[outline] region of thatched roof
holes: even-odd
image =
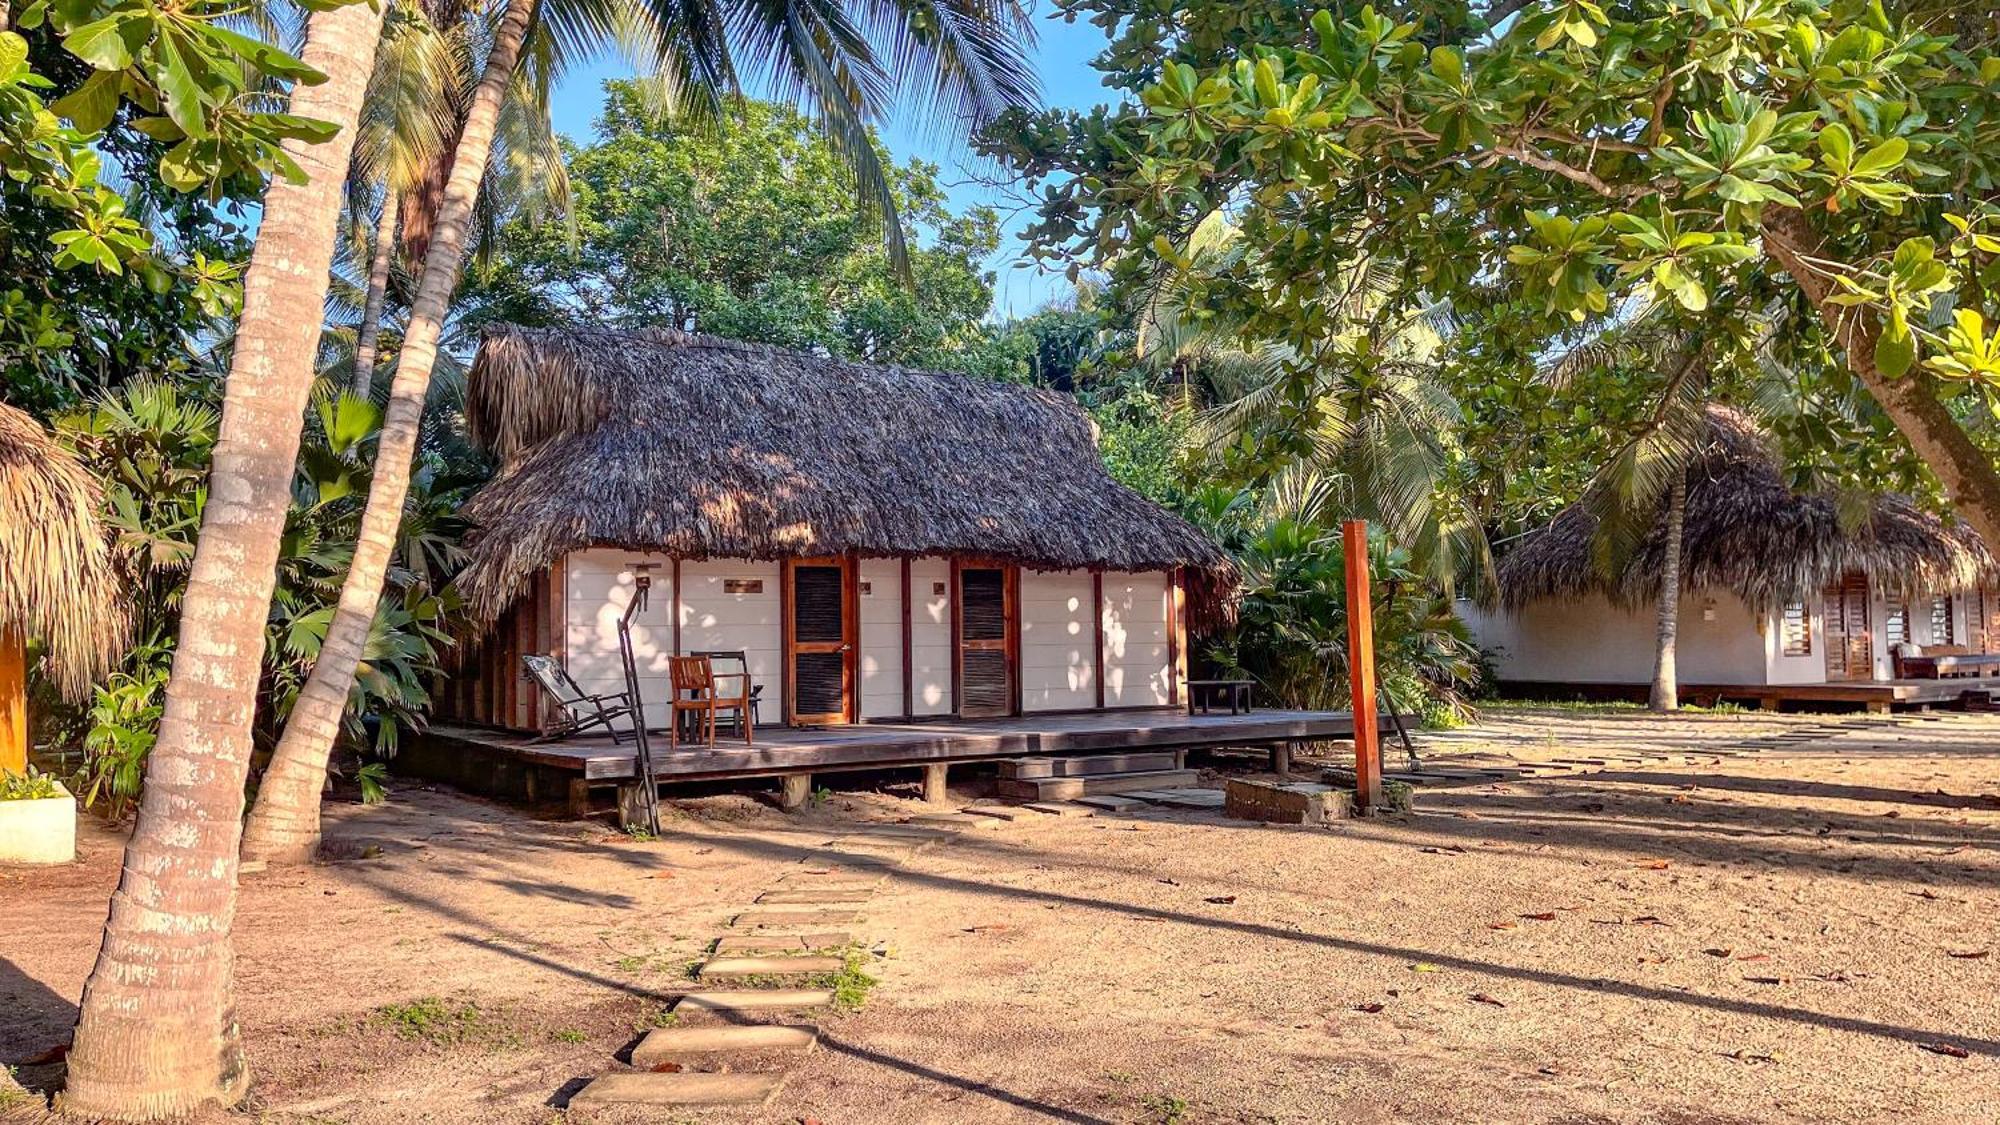
[[[473,438],[501,459],[500,473],[465,509],[477,528],[458,585],[481,620],[495,617],[521,591],[525,579],[570,551],[597,545],[654,551],[685,558],[976,554],[1033,567],[1144,570],[1186,566],[1217,574],[1228,567],[1218,549],[1196,529],[1110,478],[1100,462],[1090,421],[1070,400],[1054,393],[963,376],[864,364],[666,330],[535,329],[508,326],[487,330],[470,375],[467,412]]]
[[[125,622],[109,544],[98,516],[101,494],[94,477],[31,416],[0,403],[0,631],[14,630],[47,644],[49,671],[63,694],[80,702],[87,699],[93,679],[109,667],[123,648]]]
[[[1844,520],[1833,497],[1795,493],[1785,485],[1769,436],[1743,414],[1716,405],[1708,409],[1709,438],[1689,472],[1683,546],[1683,589],[1717,587],[1732,590],[1754,607],[1802,597],[1819,590],[1846,571],[1860,569],[1878,586],[1911,594],[1959,592],[1995,580],[1995,557],[1968,525],[1943,519],[1900,495],[1874,497],[1865,513]],[[1604,573],[1594,517],[1574,505],[1502,557],[1496,572],[1501,603],[1511,610],[1541,599],[1571,599],[1600,592],[1623,606],[1641,604],[1655,597],[1665,548],[1663,515],[1617,575]]]

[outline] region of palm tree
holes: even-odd
[[[1403,292],[1404,276],[1392,263],[1369,259],[1344,270],[1324,302],[1345,328],[1311,356],[1284,345],[1257,339],[1240,323],[1203,311],[1199,320],[1188,312],[1193,290],[1183,278],[1226,278],[1240,257],[1238,232],[1217,212],[1197,225],[1185,251],[1191,268],[1158,284],[1143,300],[1135,351],[1194,400],[1197,381],[1220,403],[1205,413],[1194,429],[1195,446],[1216,462],[1248,443],[1269,449],[1274,463],[1264,490],[1265,515],[1289,514],[1308,518],[1363,516],[1384,525],[1425,576],[1448,589],[1459,576],[1484,573],[1490,564],[1481,522],[1446,485],[1461,421],[1460,409],[1439,376],[1447,340],[1459,328],[1450,308]]]
[[[771,85],[816,109],[829,137],[855,169],[858,190],[881,212],[892,257],[906,270],[907,256],[890,191],[869,133],[899,84],[930,95],[927,104],[945,120],[980,125],[1006,108],[1033,102],[1033,80],[1021,51],[1033,36],[1025,12],[1012,0],[908,0],[886,6],[690,0],[649,25],[647,48],[661,65],[662,87],[686,109],[714,111],[736,83],[739,53],[765,75]],[[535,0],[508,0],[460,131],[398,359],[356,553],[314,671],[302,691],[263,781],[248,831],[253,855],[276,862],[304,862],[318,850],[319,806],[328,761],[382,591],[408,487],[421,418],[450,301],[463,263],[465,238],[485,174],[505,94],[515,79],[536,7]],[[582,0],[549,23],[588,22],[601,11]]]
[[[143,796],[94,967],[84,987],[62,1108],[81,1117],[134,1120],[186,1115],[211,1102],[235,1103],[247,1087],[249,1073],[234,1012],[231,938],[244,786],[252,754],[250,737],[277,556],[298,449],[340,203],[341,185],[383,16],[381,6],[357,2],[311,15],[302,58],[329,78],[322,84],[295,88],[290,112],[338,125],[336,137],[319,145],[287,140],[283,149],[306,175],[302,182],[274,179],[264,199],[259,231],[247,273],[207,503],[183,607],[172,676]]]

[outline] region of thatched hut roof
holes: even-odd
[[[87,699],[92,681],[112,663],[123,648],[125,620],[109,544],[99,518],[100,490],[93,476],[31,416],[0,403],[0,633],[11,630],[47,643],[50,672],[59,690],[76,701]]]
[[[1876,585],[1910,594],[1959,592],[1994,580],[1996,558],[1969,526],[1942,518],[1900,495],[1877,496],[1859,519],[1844,519],[1832,496],[1796,493],[1786,486],[1769,436],[1745,415],[1721,406],[1708,407],[1708,440],[1689,471],[1683,545],[1683,588],[1728,588],[1754,607],[1804,597],[1850,570],[1864,570]],[[1628,607],[1650,601],[1657,592],[1665,539],[1663,515],[1618,574],[1608,576],[1599,560],[1596,519],[1579,506],[1572,506],[1503,556],[1497,567],[1498,598],[1510,610],[1541,599],[1572,599],[1596,592]]]
[[[501,472],[465,509],[477,528],[459,584],[476,616],[491,620],[519,593],[526,579],[570,551],[595,546],[656,551],[683,558],[976,554],[1032,567],[1144,570],[1186,566],[1217,575],[1228,568],[1218,549],[1195,528],[1110,478],[1099,459],[1090,421],[1071,401],[1054,393],[963,376],[865,364],[666,330],[538,329],[507,326],[487,330],[470,374],[467,412],[473,438],[501,459]]]

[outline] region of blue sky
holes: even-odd
[[[961,142],[929,136],[920,131],[896,128],[893,122],[884,131],[884,141],[898,159],[918,157],[938,163],[955,207],[990,204],[999,209],[1006,229],[1001,248],[990,264],[995,274],[995,315],[1024,315],[1069,289],[1061,274],[1044,274],[1027,263],[1017,234],[1032,218],[1021,211],[1022,195],[991,185],[1001,176],[998,169],[973,157]],[[1043,12],[1035,20],[1040,39],[1033,53],[1046,105],[1085,108],[1110,99],[1088,62],[1106,45],[1100,30],[1086,22],[1066,23]],[[577,71],[557,89],[551,113],[558,131],[580,141],[590,139],[602,103],[601,86],[607,79],[630,76],[633,70],[620,60],[608,59]]]

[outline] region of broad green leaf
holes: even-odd
[[[122,73],[115,71],[95,71],[77,90],[52,104],[51,109],[59,115],[69,118],[77,129],[85,133],[96,133],[108,126],[117,111],[124,82]]]
[[[1876,367],[1888,378],[1899,378],[1908,372],[1914,364],[1916,355],[1916,342],[1901,305],[1892,305],[1878,336],[1873,357]]]
[[[1431,68],[1437,77],[1452,87],[1459,87],[1463,84],[1464,70],[1463,57],[1451,47],[1442,45],[1432,49],[1430,53]]]
[[[135,53],[151,38],[153,30],[150,20],[143,14],[120,12],[78,27],[64,37],[64,47],[99,70],[125,70],[133,64]]]
[[[1844,126],[1836,122],[1825,127],[1819,132],[1818,142],[1822,151],[1838,171],[1846,171],[1850,166],[1853,147],[1851,135]]]

